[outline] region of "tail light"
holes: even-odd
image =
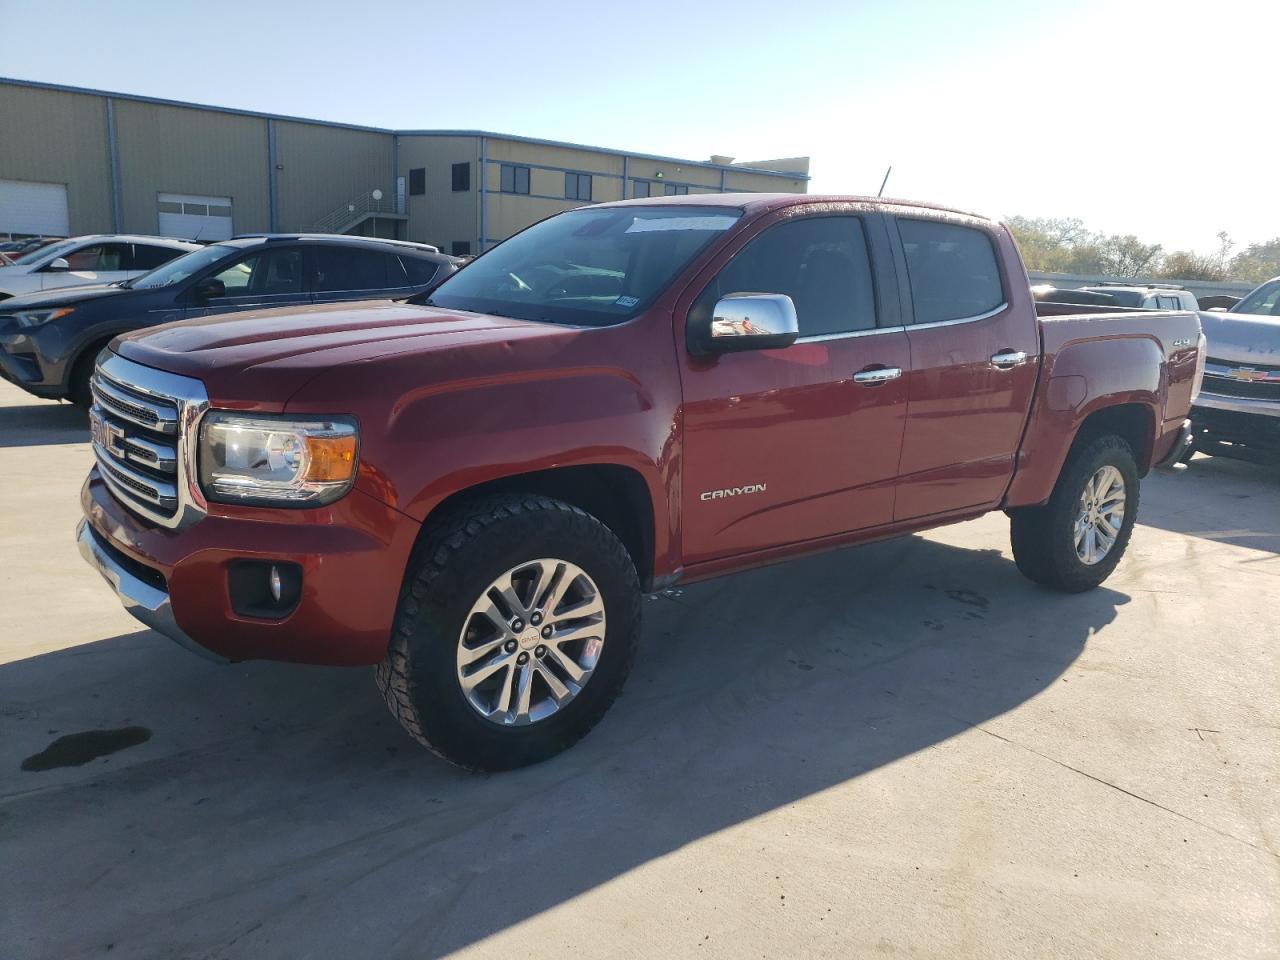
[[[1205,373],[1207,354],[1207,339],[1202,332],[1198,339],[1196,364],[1190,403],[1195,404],[1200,394]]]

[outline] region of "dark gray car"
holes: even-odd
[[[456,269],[459,261],[425,245],[366,238],[320,235],[266,235],[232,239],[195,250],[135,279],[112,285],[69,288],[0,301],[0,375],[40,398],[69,399],[86,407],[91,401],[87,386],[95,355],[115,336],[135,329],[209,315],[303,304],[406,297],[430,290]]]

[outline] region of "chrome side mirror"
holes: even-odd
[[[44,270],[50,272],[65,272],[70,270],[70,265],[67,259],[62,257],[58,257],[51,261],[45,266]]]
[[[799,336],[798,317],[792,300],[788,295],[744,292],[726,295],[716,302],[700,352],[710,354],[750,350],[775,349],[791,346]]]

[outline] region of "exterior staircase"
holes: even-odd
[[[317,233],[338,234],[349,234],[371,220],[407,221],[408,216],[398,205],[395,196],[383,196],[379,199],[375,199],[372,191],[368,190],[314,223],[312,230]]]

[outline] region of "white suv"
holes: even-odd
[[[18,258],[11,266],[0,266],[0,300],[50,289],[89,284],[107,284],[137,277],[183,254],[200,248],[200,244],[158,237],[123,235],[95,235],[67,239],[46,245]]]

